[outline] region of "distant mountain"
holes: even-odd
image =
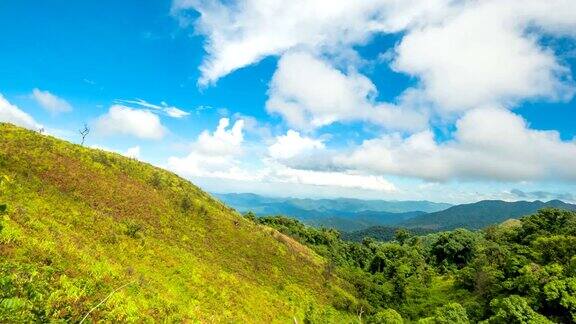
[[[445,209],[453,205],[442,203],[437,203],[426,201],[399,201],[365,200],[344,198],[330,199],[273,198],[247,193],[232,193],[230,194],[212,194],[217,198],[241,212],[251,211],[260,216],[267,215],[284,215],[296,218],[308,225],[330,227],[345,231],[355,231],[378,225],[393,225],[424,214],[428,212],[433,212]]]
[[[516,218],[534,213],[540,209],[550,207],[576,211],[576,205],[565,203],[559,200],[552,200],[547,202],[537,201],[525,201],[509,202],[497,200],[485,200],[476,203],[457,205],[442,211],[427,214],[418,216],[400,223],[399,225],[411,228],[424,228],[436,230],[448,230],[458,228],[479,229],[491,225],[499,223],[511,218]]]
[[[351,212],[368,211],[378,211],[396,213],[419,211],[429,213],[443,210],[452,206],[451,204],[426,201],[397,201],[375,200],[366,200],[347,198],[323,199],[278,198],[262,196],[250,193],[240,193],[218,194],[214,193],[213,195],[225,202],[237,208],[249,208],[256,213],[258,208],[263,208],[266,210],[276,210],[273,208],[285,208],[285,206],[291,206],[306,210],[338,210]]]
[[[395,231],[403,227],[387,226],[373,226],[362,230],[351,232],[346,232],[342,234],[342,239],[350,241],[361,242],[365,238],[371,237],[379,241],[390,241],[394,239]],[[412,234],[417,235],[426,235],[435,231],[430,229],[415,228],[411,228],[413,229],[408,229]]]

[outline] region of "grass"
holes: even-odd
[[[159,320],[185,322],[267,322],[352,322],[354,317],[334,308],[331,301],[334,295],[346,295],[353,304],[353,296],[343,293],[347,286],[337,278],[325,275],[326,262],[307,248],[269,228],[253,224],[189,182],[167,171],[112,153],[82,147],[7,124],[0,124],[0,177],[4,177],[0,195],[0,205],[8,205],[1,217],[0,248],[0,322],[45,321],[79,321],[89,312],[85,322],[155,322]]]

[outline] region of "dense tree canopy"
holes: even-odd
[[[248,215],[254,221],[270,226],[297,239],[328,259],[339,276],[351,284],[358,303],[346,305],[348,311],[363,314],[367,323],[401,323],[403,319],[423,323],[461,323],[485,321],[489,323],[527,323],[576,322],[576,213],[554,209],[543,209],[535,214],[487,228],[481,231],[471,231],[463,229],[417,236],[413,236],[405,230],[397,230],[393,241],[383,242],[368,237],[360,242],[343,241],[338,232],[331,229],[308,227],[295,220],[280,216],[258,218]]]

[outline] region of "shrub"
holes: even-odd
[[[184,197],[181,202],[180,206],[183,212],[187,212],[193,207],[193,203],[192,199],[188,196],[184,196]]]
[[[135,223],[134,223],[131,222],[126,224],[126,229],[123,233],[132,238],[138,238],[140,237],[140,233],[142,229],[142,225]]]

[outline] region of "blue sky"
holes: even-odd
[[[385,0],[355,4],[344,1],[205,1],[185,0],[163,1],[55,1],[35,3],[12,0],[0,2],[0,119],[33,129],[45,128],[49,134],[79,143],[78,129],[86,122],[91,130],[86,145],[130,155],[173,171],[214,192],[251,192],[279,196],[330,197],[339,196],[390,199],[423,199],[451,202],[465,202],[483,199],[553,199],[576,200],[576,110],[574,73],[576,66],[576,5],[568,1],[509,0],[484,2],[435,0],[430,2]]]

